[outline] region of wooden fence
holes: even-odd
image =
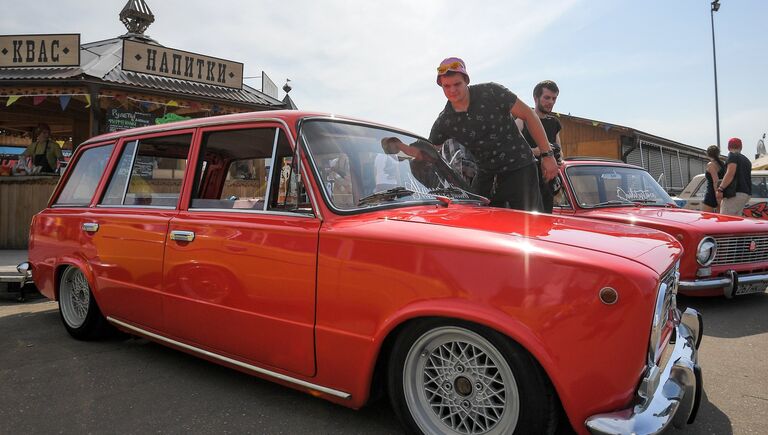
[[[60,178],[47,176],[29,177],[6,177],[0,177],[0,249],[28,249],[29,226],[34,215],[44,209]]]

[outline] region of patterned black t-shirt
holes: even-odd
[[[517,100],[517,96],[502,85],[493,82],[469,86],[470,103],[467,112],[456,112],[449,101],[436,120],[432,128],[429,139],[433,144],[440,145],[451,138],[461,143],[474,155],[481,170],[491,172],[503,172],[516,170],[535,162],[532,151],[521,135],[509,111]]]

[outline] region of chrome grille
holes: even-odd
[[[717,244],[717,253],[711,265],[747,264],[751,263],[768,261],[768,235],[764,234],[752,234],[754,235],[732,236],[726,236],[714,237]],[[750,251],[751,242],[755,242],[755,249]]]
[[[679,281],[679,261],[674,267],[663,276],[659,285],[656,301],[651,332],[651,339],[649,345],[649,359],[651,363],[657,363],[659,356],[659,352],[663,346],[661,342],[661,338],[665,329],[674,326],[676,319],[675,312],[677,311],[676,302],[676,298]]]

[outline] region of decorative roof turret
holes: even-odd
[[[144,33],[150,25],[154,22],[155,18],[147,4],[144,0],[129,0],[120,13],[119,17],[122,23],[126,26],[128,33],[138,36],[144,36]]]

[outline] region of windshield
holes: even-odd
[[[353,210],[379,206],[403,205],[417,203],[435,203],[446,197],[454,201],[486,201],[481,197],[470,193],[470,189],[463,180],[440,156],[435,147],[423,139],[373,126],[326,120],[310,120],[301,126],[301,138],[320,179],[324,195],[333,207],[339,210]]]
[[[648,172],[641,169],[615,166],[573,166],[566,169],[567,177],[579,206],[586,208],[606,206],[618,206],[640,204],[654,206],[666,206],[674,203],[670,197]]]

